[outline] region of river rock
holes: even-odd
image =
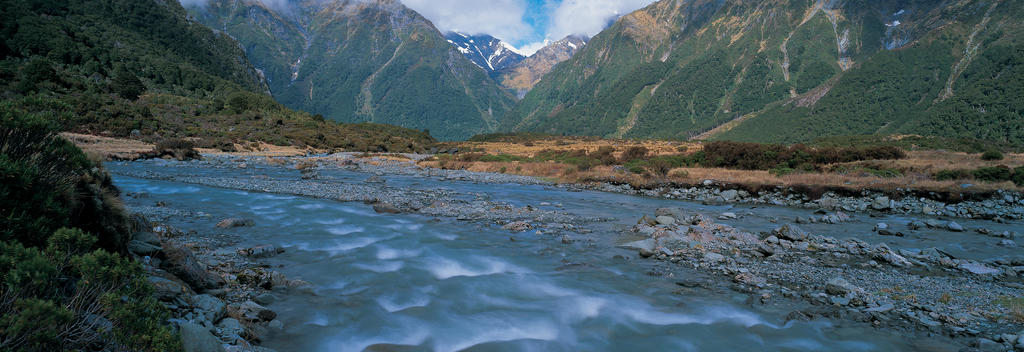
[[[250,226],[254,225],[254,221],[250,219],[233,218],[230,218],[219,221],[216,225],[217,228],[221,228],[223,229]]]
[[[672,225],[675,223],[676,219],[670,216],[664,215],[662,216],[657,216],[655,220],[658,224],[663,225]]]
[[[713,252],[706,252],[703,256],[703,260],[706,262],[714,264],[714,263],[718,263],[725,260],[726,259],[723,255]]]
[[[377,183],[377,184],[386,182],[386,180],[380,176],[374,175],[375,176],[371,176],[365,180],[363,181],[366,183]]]
[[[527,222],[523,221],[515,221],[517,222],[512,222],[503,226],[503,229],[508,231],[515,232],[522,232],[530,230],[534,227]]]
[[[226,304],[221,300],[213,296],[206,294],[200,294],[192,298],[193,307],[197,308],[206,319],[211,322],[217,322],[226,315]]]
[[[960,265],[959,264],[959,268],[973,274],[980,275],[996,275],[1001,272],[997,269],[992,268],[980,263],[965,263]]]
[[[177,321],[178,330],[181,337],[183,347],[185,352],[221,352],[225,351],[220,340],[213,336],[208,329],[202,326],[188,322],[181,321]]]
[[[245,329],[241,323],[236,319],[228,317],[223,319],[217,324],[218,334],[222,340],[230,343],[242,339],[242,335],[245,333]]]
[[[888,225],[885,223],[877,223],[874,228],[874,231],[888,230]]]
[[[187,286],[172,280],[166,278],[155,276],[149,276],[147,280],[154,288],[154,297],[161,301],[171,302],[184,295],[189,294],[191,290]]]
[[[655,249],[656,244],[654,239],[643,239],[645,240],[634,241],[619,245],[620,249],[621,248],[640,250],[645,250],[653,253]]]
[[[266,258],[274,256],[285,252],[285,249],[274,245],[261,245],[255,247],[242,249],[238,251],[239,254],[245,256],[255,258]]]
[[[732,212],[726,212],[721,214],[718,218],[718,219],[725,220],[731,220],[736,219],[738,218],[737,214],[736,214]]]
[[[277,317],[276,313],[252,301],[246,301],[241,303],[233,303],[229,305],[227,309],[229,315],[237,319],[244,319],[253,322],[270,321]]]
[[[264,306],[272,304],[278,300],[278,298],[274,295],[270,293],[264,293],[254,298],[254,301],[259,304]]]
[[[1005,239],[996,244],[999,246],[1006,247],[1016,247],[1017,245],[1014,240]]]
[[[850,293],[860,292],[862,290],[860,288],[850,283],[846,280],[840,277],[836,277],[829,280],[826,284],[825,289],[828,294],[835,296],[844,296]]]
[[[160,252],[162,248],[160,246],[136,240],[133,240],[128,242],[128,248],[129,252],[142,256],[152,256]]]
[[[737,199],[739,195],[738,191],[736,190],[726,190],[721,192],[721,197],[726,201],[733,201]]]
[[[140,231],[136,232],[133,236],[133,240],[156,246],[160,246],[161,242],[159,238],[156,234],[151,231]]]
[[[203,266],[197,261],[191,251],[187,249],[179,247],[172,247],[170,248],[165,248],[163,252],[164,259],[161,264],[162,268],[181,279],[195,289],[199,291],[218,288],[224,285],[224,280],[218,276],[207,272]]]
[[[951,231],[958,232],[962,232],[965,230],[963,226],[955,222],[952,222],[952,221],[947,224],[947,228]]]
[[[1005,350],[1002,344],[996,342],[992,340],[984,338],[979,338],[974,344],[975,348],[982,352],[1000,352]]]
[[[787,224],[773,231],[773,232],[778,238],[787,240],[792,241],[803,241],[808,238],[808,234],[797,226]]]
[[[891,208],[891,201],[888,197],[884,196],[879,196],[873,200],[871,204],[871,208],[878,210],[887,210]]]

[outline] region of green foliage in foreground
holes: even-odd
[[[981,167],[974,170],[956,169],[939,171],[933,177],[937,180],[974,180],[982,182],[1003,182],[1010,181],[1019,186],[1024,186],[1024,167],[1019,167],[1012,169],[1003,165],[999,165],[992,167]]]
[[[48,121],[49,116],[14,109],[4,102],[0,107],[0,226],[0,351],[58,351],[99,349],[117,351],[181,351],[180,342],[166,323],[170,312],[155,300],[141,265],[123,255],[130,227],[116,197],[117,191],[110,183],[110,177],[74,146],[55,135],[56,129]]]
[[[950,138],[931,136],[918,136],[914,135],[904,136],[880,135],[855,135],[853,136],[837,136],[817,138],[809,144],[818,147],[846,147],[850,148],[863,147],[880,147],[887,146],[896,147],[906,150],[942,150],[971,153],[982,153],[988,151],[1019,152],[1024,151],[1024,147],[1016,144],[1001,142],[988,141],[970,138]]]

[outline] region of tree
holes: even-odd
[[[117,94],[123,98],[130,100],[135,100],[146,91],[145,85],[133,74],[122,68],[117,70],[111,84],[111,89]]]

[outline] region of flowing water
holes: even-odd
[[[284,323],[284,329],[267,335],[263,345],[282,351],[438,350],[521,351],[631,350],[852,351],[914,350],[926,343],[868,328],[836,326],[828,321],[784,321],[785,311],[770,311],[743,304],[748,296],[724,290],[679,294],[673,279],[649,276],[647,262],[613,257],[635,253],[613,247],[621,238],[620,229],[662,206],[676,206],[710,214],[727,210],[749,215],[735,225],[755,232],[771,227],[768,218],[810,214],[808,210],[719,206],[592,192],[574,192],[543,186],[473,184],[402,176],[388,178],[388,185],[430,188],[445,187],[469,194],[478,193],[517,205],[549,202],[583,215],[616,219],[599,225],[594,237],[606,239],[586,244],[564,245],[551,237],[529,233],[512,234],[499,227],[405,214],[381,216],[364,204],[231,190],[117,176],[117,185],[127,192],[146,193],[147,197],[129,201],[131,205],[150,205],[155,201],[165,202],[168,207],[201,211],[208,215],[175,220],[174,226],[202,234],[229,232],[240,237],[240,245],[277,244],[288,251],[267,261],[276,271],[312,283],[312,290],[275,293],[282,299],[270,306]],[[229,230],[213,230],[215,222],[226,217],[253,218],[256,226]],[[963,240],[946,247],[966,251],[990,250],[988,242]],[[850,234],[870,233],[870,220],[845,226]],[[909,219],[889,216],[883,220],[895,223]],[[858,238],[888,241],[865,235]],[[352,180],[367,177],[356,173]]]

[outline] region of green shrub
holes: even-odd
[[[1001,152],[994,150],[984,152],[981,156],[981,159],[987,161],[992,161],[1003,160],[1004,158],[1003,154]]]
[[[1012,177],[1012,172],[1008,167],[1001,165],[994,167],[984,167],[974,170],[972,173],[976,180],[987,182],[995,182],[1010,181]]]
[[[942,170],[936,173],[934,176],[935,179],[940,181],[953,180],[959,180],[970,179],[973,175],[971,171],[962,169],[956,169],[952,170]]]
[[[620,162],[624,164],[634,160],[645,159],[647,158],[649,151],[646,147],[640,146],[633,146],[628,148],[624,151],[620,157]]]
[[[1014,169],[1013,181],[1015,185],[1020,186],[1024,186],[1024,166],[1020,167],[1018,167]]]

